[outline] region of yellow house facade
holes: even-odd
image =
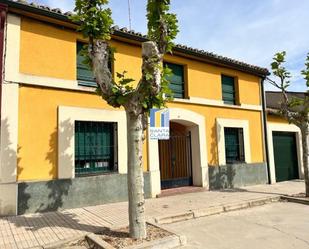
[[[124,110],[112,108],[95,93],[95,88],[87,70],[80,63],[79,47],[84,41],[76,31],[76,26],[69,21],[68,14],[64,14],[57,9],[53,10],[40,6],[10,1],[1,1],[3,44],[1,99],[1,129],[0,214],[19,214],[93,205],[126,200],[127,146],[126,116]],[[265,118],[263,108],[263,92],[262,81],[268,73],[267,69],[254,66],[202,51],[178,45],[174,50],[173,55],[166,55],[165,64],[173,69],[174,75],[171,79],[171,86],[175,93],[175,99],[169,103],[171,138],[167,141],[145,139],[143,157],[145,176],[145,195],[149,198],[156,197],[163,189],[191,185],[212,189],[234,187],[257,184],[264,184],[268,183],[267,156],[265,142]],[[116,49],[115,59],[111,67],[113,73],[127,71],[128,76],[138,81],[141,74],[141,43],[147,39],[140,34],[115,27],[111,43]]]

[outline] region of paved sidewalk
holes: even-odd
[[[270,205],[266,205],[254,208],[232,212],[214,216],[165,225],[164,228],[176,233],[187,238],[187,244],[180,249],[247,249],[259,249],[263,248],[272,249],[309,249],[309,238],[308,234],[309,228],[309,210],[308,206],[289,202],[289,203],[278,202]]]
[[[0,218],[0,248],[30,248],[45,245],[79,235],[100,230],[102,226],[109,227],[116,227],[128,225],[127,202],[118,203],[66,210],[59,212],[55,212]],[[201,210],[214,207],[225,206],[257,200],[264,198],[274,198],[280,195],[293,194],[304,192],[304,181],[292,181],[290,182],[285,182],[274,185],[263,185],[231,190],[215,191],[208,191],[186,194],[155,199],[150,199],[146,201],[146,211],[147,219],[151,221],[157,220],[161,218],[183,213]]]

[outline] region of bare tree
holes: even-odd
[[[160,108],[164,107],[167,101],[166,94],[170,94],[168,83],[165,76],[171,71],[163,67],[163,57],[165,53],[172,51],[173,45],[173,41],[178,32],[177,19],[175,14],[169,13],[170,0],[148,0],[147,8],[148,30],[148,35],[149,41],[142,43],[142,76],[135,88],[132,84],[134,80],[126,77],[126,72],[122,73],[116,73],[119,79],[117,83],[113,78],[108,66],[109,61],[112,53],[112,48],[108,45],[111,38],[111,26],[113,22],[110,9],[104,8],[109,0],[76,0],[75,14],[71,19],[79,24],[79,30],[85,37],[89,39],[89,44],[83,53],[87,58],[85,62],[92,68],[98,87],[98,92],[107,103],[112,106],[117,108],[123,106],[126,112],[127,121],[128,165],[128,188],[130,235],[134,238],[146,238],[146,232],[143,170],[142,147],[144,136],[144,131],[147,129],[149,112],[152,107]]]
[[[280,109],[278,110],[278,114],[285,118],[288,122],[295,125],[300,128],[301,133],[302,137],[302,155],[304,171],[304,175],[306,192],[306,196],[309,197],[309,181],[308,158],[308,148],[309,108],[309,97],[308,93],[309,81],[309,53],[308,53],[305,64],[305,69],[301,71],[302,76],[303,75],[306,82],[307,90],[305,94],[304,98],[288,97],[287,89],[290,85],[290,81],[291,75],[289,71],[284,67],[286,52],[285,51],[275,54],[273,61],[271,65],[273,74],[280,82],[277,82],[268,78],[267,79],[272,85],[279,89],[282,94]]]

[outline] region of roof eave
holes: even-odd
[[[207,62],[213,64],[241,71],[252,74],[259,77],[264,78],[270,74],[268,70],[263,68],[258,68],[256,69],[249,66],[239,64],[232,61],[225,60],[207,55],[202,53],[198,50],[185,47],[175,46],[173,51],[179,53],[182,55],[189,55]],[[39,16],[43,16],[51,19],[55,19],[61,22],[65,25],[71,28],[78,27],[69,18],[69,16],[64,14],[55,12],[51,9],[44,9],[33,6],[28,4],[22,3],[22,0],[19,2],[10,1],[6,0],[0,0],[0,2],[8,5],[10,11],[21,14],[25,14],[25,12],[34,14]],[[113,30],[113,35],[131,40],[132,39],[138,42],[144,42],[148,40],[146,36],[138,35],[129,31],[122,31],[118,29]]]

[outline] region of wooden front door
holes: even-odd
[[[160,172],[161,178],[161,188],[163,189],[179,187],[184,186],[188,186],[192,185],[192,177],[191,142],[191,137],[190,132],[172,132],[169,140],[163,140],[159,141]]]

